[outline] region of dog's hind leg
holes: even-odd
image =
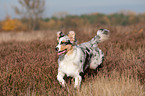
[[[97,48],[96,52],[94,52],[91,58],[90,63],[90,69],[95,69],[101,64],[102,64],[104,57],[104,53],[98,48]]]
[[[79,89],[81,85],[81,83],[82,77],[79,75],[75,77],[75,83],[74,88],[75,88]]]
[[[57,79],[62,87],[65,87],[66,83],[64,79],[62,78],[66,75],[65,74],[59,71],[57,77]]]

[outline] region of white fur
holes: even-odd
[[[73,38],[73,43],[72,45],[74,50],[73,50],[72,54],[66,55],[68,54],[63,54],[59,56],[58,63],[59,64],[58,71],[57,79],[62,86],[65,87],[66,85],[66,83],[64,79],[63,78],[65,75],[73,77],[75,79],[75,83],[74,87],[76,88],[80,88],[82,77],[80,75],[81,71],[83,73],[87,67],[90,67],[90,69],[95,69],[102,63],[104,56],[103,52],[98,48],[97,43],[102,42],[105,40],[107,40],[109,37],[109,30],[105,29],[101,29],[97,31],[97,35],[89,41],[81,44],[77,46],[76,43],[75,39],[75,35],[74,31],[69,32]],[[68,36],[65,35],[59,39],[58,37],[59,43],[57,46],[58,50],[58,53],[61,49],[61,41],[66,40],[66,41],[70,39]],[[64,35],[60,32],[58,32],[57,36]],[[86,63],[87,60],[89,60],[90,61]],[[88,58],[87,56],[88,54]]]
[[[90,69],[96,69],[101,63],[102,65],[102,57],[104,57],[104,53],[102,53],[102,51],[98,48],[97,48],[99,52],[99,54],[98,53],[96,57],[98,57],[98,59],[94,58],[91,58],[90,63]],[[100,54],[100,56],[98,55]]]
[[[100,36],[100,42],[102,42],[108,39],[109,39],[110,35],[110,31],[106,29],[104,29],[104,31],[102,31],[103,30],[98,30],[97,33],[98,36]],[[105,31],[107,31],[107,34],[103,34],[103,33]]]
[[[83,54],[81,48],[80,48],[76,46],[74,46],[74,50],[73,53],[68,56],[69,55],[64,55],[60,56],[58,61],[59,65],[57,78],[61,85],[64,86],[65,86],[65,82],[63,78],[65,74],[68,76],[70,76],[74,78],[75,78],[75,83],[74,87],[77,88],[79,88],[81,84],[81,79],[82,79],[80,75],[79,74],[83,69],[82,70],[83,66],[83,65],[80,61],[82,57],[81,54]]]

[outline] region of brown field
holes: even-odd
[[[78,43],[81,43],[89,40],[95,36],[97,30],[101,28],[108,28],[111,32],[111,36],[109,40],[105,42],[99,44],[99,48],[102,49],[105,55],[105,59],[103,65],[95,72],[92,70],[87,70],[82,81],[82,85],[80,91],[74,89],[70,78],[66,78],[68,86],[67,88],[62,88],[59,84],[56,79],[58,65],[57,62],[57,58],[58,58],[54,49],[57,43],[56,40],[56,31],[35,32],[29,33],[0,33],[0,96],[144,96],[145,94],[145,86],[144,88],[145,82],[145,26],[141,25],[132,25],[128,26],[99,26],[96,28],[84,27],[86,28],[76,28],[74,29],[76,32]],[[64,29],[65,32],[68,32],[69,29]]]

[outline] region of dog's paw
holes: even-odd
[[[74,88],[79,90],[80,88],[80,86],[78,85],[74,85]]]
[[[66,84],[64,80],[63,82],[59,82],[62,87],[66,87]]]

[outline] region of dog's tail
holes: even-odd
[[[110,35],[110,31],[106,29],[99,29],[97,32],[97,36],[96,34],[97,38],[97,42],[99,43],[100,42],[107,41],[105,40],[109,39]]]

